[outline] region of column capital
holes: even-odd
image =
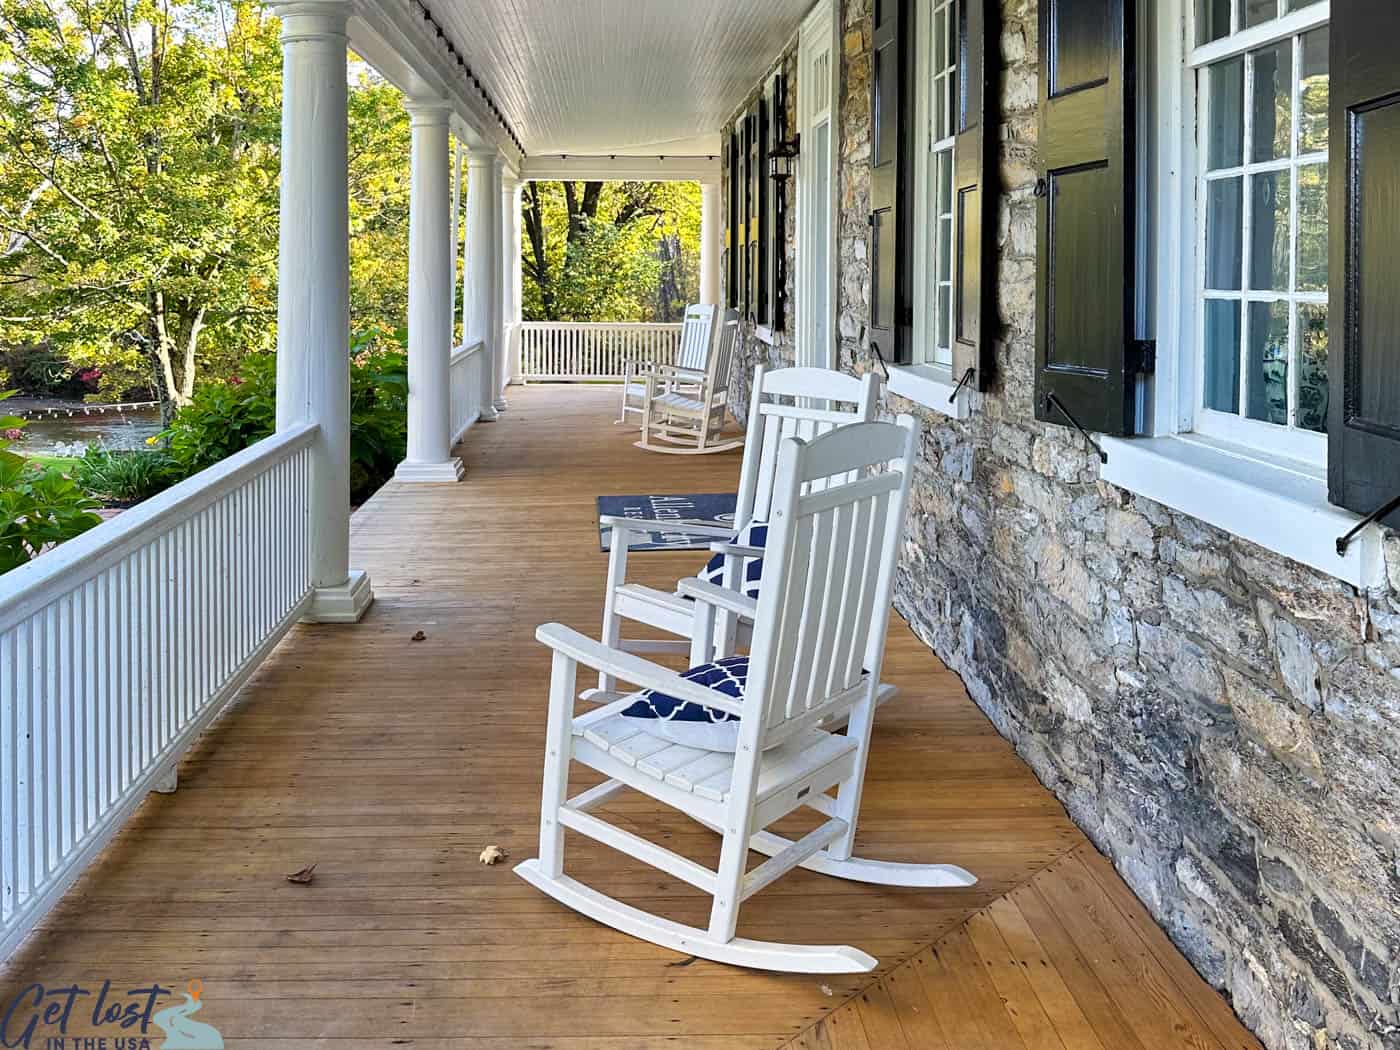
[[[477,147],[468,145],[467,150],[469,168],[482,168],[494,166],[500,156],[499,151],[492,147]]]
[[[323,41],[345,41],[347,37],[347,23],[352,11],[352,0],[263,0],[270,11],[282,20],[281,43]]]
[[[403,106],[410,116],[412,126],[448,126],[453,111],[451,106],[445,99],[430,98],[424,99],[404,98]]]

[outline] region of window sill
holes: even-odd
[[[889,377],[888,386],[890,391],[915,402],[933,411],[957,420],[967,419],[970,414],[969,392],[965,387],[954,396],[957,384],[948,367],[928,365],[889,365]]]
[[[755,325],[753,329],[753,333],[756,339],[771,346],[775,344],[775,334],[773,329],[769,326],[759,325]]]
[[[1325,474],[1304,464],[1262,459],[1239,447],[1193,435],[1157,438],[1101,439],[1109,460],[1101,469],[1102,479],[1363,589],[1379,585],[1383,578],[1382,531],[1374,524],[1358,535],[1344,558],[1336,553],[1335,540],[1356,525],[1360,517],[1328,503]]]

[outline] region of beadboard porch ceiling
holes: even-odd
[[[719,129],[798,27],[813,0],[447,0],[426,0],[429,9],[503,110],[531,155],[717,155],[720,149]]]

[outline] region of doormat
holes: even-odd
[[[713,494],[598,496],[597,501],[599,518],[605,515],[658,523],[655,531],[634,534],[628,551],[669,550],[707,550],[715,538],[686,532],[680,527],[668,528],[666,523],[687,519],[714,521],[732,525],[736,517],[737,494],[733,493]],[[610,551],[611,528],[602,525],[600,520],[600,551]]]

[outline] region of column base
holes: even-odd
[[[504,413],[508,408],[508,403],[504,396],[499,396],[493,401],[493,406],[497,413]]]
[[[314,592],[311,604],[302,621],[309,623],[353,624],[359,622],[374,600],[369,578],[363,571],[351,571],[348,580],[339,586],[318,588]]]
[[[424,463],[405,460],[397,466],[394,477],[396,481],[415,483],[456,483],[464,478],[466,471],[459,458],[453,457],[442,462]]]
[[[494,404],[483,408],[478,419],[484,422],[496,422],[499,417],[499,413]]]

